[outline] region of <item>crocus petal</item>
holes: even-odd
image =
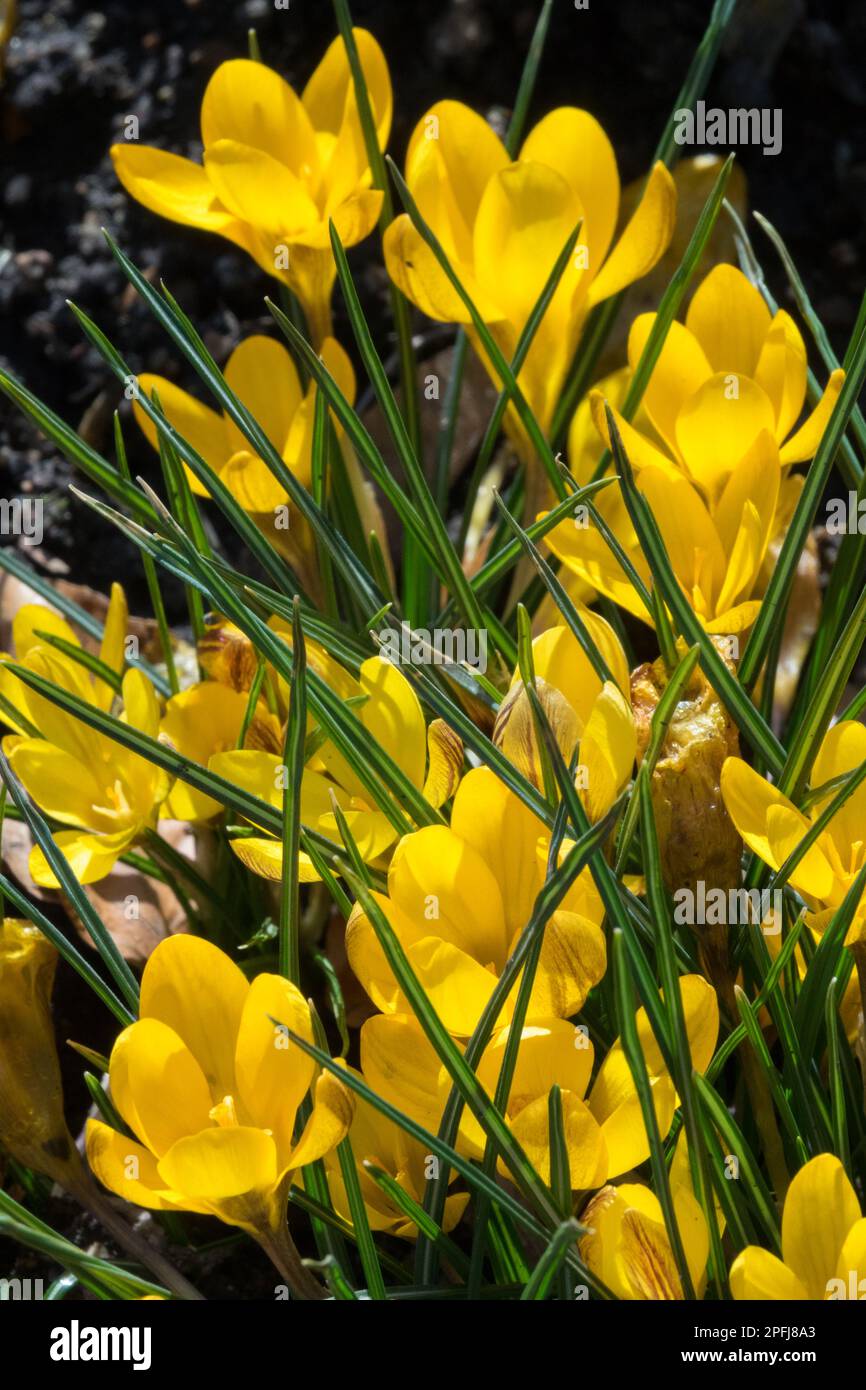
[[[387,227],[383,240],[383,250],[389,276],[400,291],[425,314],[438,321],[468,324],[472,320],[469,311],[441,267],[433,252],[414,227],[408,215],[402,213]],[[455,268],[465,289],[486,323],[494,323],[504,318],[504,310],[496,301],[482,295],[480,287],[463,264]]]
[[[252,335],[241,342],[229,357],[224,373],[227,384],[251,413],[279,454],[283,453],[295,414],[300,405],[303,395],[296,368],[286,348],[274,339],[261,335]],[[249,448],[248,440],[233,423],[226,418],[224,425],[227,437],[225,452],[226,457]]]
[[[103,795],[101,787],[88,766],[80,759],[43,739],[21,738],[8,741],[5,748],[12,770],[44,813],[63,824],[80,826],[90,824],[93,818],[92,807],[99,804]]]
[[[580,742],[580,766],[585,778],[584,801],[591,821],[596,822],[609,810],[619,792],[631,775],[637,749],[636,727],[630,706],[617,686],[607,680],[595,701]]]
[[[598,925],[580,914],[560,909],[554,913],[546,925],[538,964],[529,1003],[527,1017],[533,1019],[544,1017],[567,1018],[581,1008],[590,989],[603,977],[606,967],[606,949],[604,933]]]
[[[589,306],[595,305],[612,296],[649,272],[664,253],[670,243],[676,219],[676,189],[671,175],[662,163],[657,162],[650,173],[642,198],[599,273],[595,275],[589,290]]]
[[[840,368],[832,372],[822,397],[800,428],[781,448],[780,459],[783,466],[809,460],[815,455],[844,384],[845,374]]]
[[[750,377],[719,373],[707,379],[683,404],[676,421],[676,443],[689,473],[713,499],[730,473],[753,446],[763,430],[773,437],[775,426],[773,407],[765,392]]]
[[[747,1246],[734,1260],[729,1275],[730,1291],[735,1301],[800,1301],[809,1299],[809,1295],[801,1282],[790,1268],[773,1254],[759,1247]]]
[[[435,809],[441,806],[456,792],[463,766],[463,744],[459,737],[443,719],[434,719],[428,727],[427,735],[428,753],[428,768],[423,790],[424,797]]]
[[[274,1140],[262,1130],[238,1126],[230,1128],[212,1127],[177,1142],[159,1162],[158,1171],[167,1186],[189,1197],[217,1205],[224,1219],[236,1224],[256,1223],[263,1207],[262,1196],[274,1189],[278,1174]]]
[[[231,139],[222,139],[206,148],[204,158],[207,175],[222,202],[234,216],[275,237],[275,253],[279,237],[288,237],[319,221],[318,210],[304,183],[283,164],[265,152]]]
[[[643,404],[654,427],[672,450],[676,452],[676,421],[683,404],[713,373],[700,344],[684,325],[674,321],[669,326],[663,345],[644,393]],[[634,372],[656,320],[655,313],[640,314],[633,322],[628,337],[628,354],[630,369]]]
[[[782,810],[786,816],[784,828],[777,818],[774,829],[777,842],[783,828],[788,837],[794,829],[799,840],[809,831],[810,823],[784,795],[740,759],[728,758],[723,765],[720,780],[721,791],[728,813],[746,844],[773,869],[781,868],[781,861],[776,858],[777,851],[769,836],[769,816],[771,810]],[[832,891],[834,879],[833,871],[819,845],[814,844],[792,874],[792,881],[797,888],[819,899],[826,898]]]
[[[102,834],[73,830],[56,832],[52,837],[55,843],[62,851],[76,880],[83,885],[97,882],[109,873],[119,857],[132,845],[141,827],[134,825],[113,834]],[[29,855],[28,868],[34,882],[40,887],[59,888],[59,884],[40,847],[36,844]]]
[[[610,141],[597,120],[587,112],[573,107],[562,107],[554,110],[537,123],[524,142],[520,152],[519,160],[535,161],[557,171],[574,191],[586,213],[586,221],[581,233],[581,240],[588,248],[588,267],[593,271],[601,266],[610,246],[618,215],[620,186],[615,154]]]
[[[543,164],[522,160],[501,170],[489,181],[479,207],[474,230],[474,266],[483,295],[501,305],[509,321],[519,329],[525,324],[565,243],[582,216],[582,207],[573,189],[559,173]],[[580,275],[572,262],[563,276],[554,298],[566,312]]]
[[[782,1249],[784,1261],[799,1279],[812,1299],[825,1299],[830,1279],[835,1278],[841,1253],[848,1233],[861,1218],[859,1202],[840,1160],[832,1154],[821,1154],[804,1165],[794,1177],[786,1195],[782,1221]]]
[[[850,1288],[852,1273],[855,1286],[858,1291],[858,1297],[862,1300],[866,1277],[866,1218],[860,1218],[850,1229],[845,1239],[840,1255],[836,1275],[837,1279],[841,1279],[846,1287],[846,1294]]]
[[[378,744],[391,756],[416,788],[423,786],[426,757],[426,730],[419,700],[412,687],[395,665],[372,656],[362,663],[359,676],[361,691],[369,697],[359,710],[361,722]]]
[[[368,1019],[361,1028],[360,1041],[361,1066],[365,1079],[377,1094],[390,1101],[427,1127],[437,1129],[440,1117],[440,1077],[443,1066],[414,1015],[394,1014],[380,1014]]]
[[[410,139],[406,160],[406,179],[424,218],[434,231],[450,258],[458,260],[461,274],[472,262],[472,233],[483,194],[490,180],[510,162],[502,141],[484,118],[463,103],[446,100],[433,105],[417,124]]]
[[[772,404],[776,419],[775,437],[780,444],[799,417],[805,399],[807,380],[807,356],[802,337],[795,323],[784,310],[779,310],[774,317],[761,351],[755,374],[756,383],[764,390]]]
[[[810,780],[812,788],[817,788],[834,778],[851,772],[866,761],[866,728],[858,720],[843,720],[831,727],[825,736],[813,765]],[[844,864],[848,861],[853,845],[864,838],[864,808],[866,804],[866,789],[861,785],[832,819],[827,832],[836,845]],[[815,805],[812,814],[816,816],[823,810],[833,794]]]
[[[343,130],[349,104],[354,113],[354,85],[343,40],[339,37],[333,40],[304,88],[301,99],[315,131],[326,131],[338,136]],[[386,58],[379,44],[370,32],[355,26],[353,34],[375,121],[380,148],[384,149],[389,136],[392,112],[392,87]]]
[[[582,727],[587,723],[602,683],[583,647],[569,627],[559,625],[542,632],[533,642],[533,658],[536,674],[563,693],[578,716]],[[628,663],[620,641],[607,620],[578,602],[577,611],[588,631],[590,639],[607,666],[620,691],[627,696],[630,692]]]
[[[241,862],[252,872],[273,882],[282,882],[283,872],[282,842],[278,840],[252,837],[231,841],[231,848]],[[302,851],[298,855],[299,881],[305,883],[320,881],[320,877],[308,855]]]
[[[636,471],[648,467],[653,467],[667,473],[674,478],[681,476],[681,469],[641,432],[637,430],[615,409],[614,402],[607,400],[600,390],[592,390],[590,394],[590,404],[593,420],[599,433],[610,448],[610,437],[605,406],[610,405],[625,453],[631,465]]]
[[[591,1188],[598,1185],[606,1176],[607,1154],[601,1129],[584,1103],[570,1091],[564,1090],[561,1096],[563,1127],[572,1190]],[[550,1130],[548,1097],[543,1095],[523,1106],[509,1121],[511,1130],[544,1182],[550,1182]]]
[[[118,675],[122,673],[125,663],[125,649],[129,616],[129,612],[125,594],[121,585],[115,582],[111,585],[111,594],[99,654],[100,659]],[[97,678],[94,683],[94,696],[99,707],[106,711],[110,709],[115,695],[110,686]]]
[[[244,1005],[250,987],[243,974],[224,952],[202,938],[184,934],[170,937],[161,942],[149,958],[142,976],[140,1010],[141,1017],[159,1019],[173,1029],[187,1046],[202,1068],[216,1103],[235,1091],[234,1058],[236,1041]]]
[[[198,683],[168,699],[160,726],[159,735],[185,756],[205,767],[215,750],[221,747],[232,747],[236,744],[246,710],[247,695],[213,680]],[[164,816],[175,819],[195,821],[208,819],[223,809],[221,803],[177,778],[163,807]]]
[[[393,855],[388,876],[389,895],[393,904],[427,936],[435,936],[458,947],[483,965],[493,962],[501,968],[508,943],[502,897],[496,877],[483,856],[450,828],[443,826],[428,826],[401,839]]]
[[[726,553],[731,554],[742,520],[743,509],[747,503],[751,503],[759,516],[764,537],[761,554],[762,559],[773,527],[781,482],[781,472],[777,445],[768,431],[762,431],[749,452],[734,468],[713,511],[713,519],[722,545]]]
[[[292,1151],[286,1166],[294,1169],[302,1167],[321,1158],[337,1146],[346,1136],[350,1127],[354,1108],[351,1092],[330,1072],[323,1072],[315,1085],[313,1109],[296,1148]]]
[[[273,159],[285,164],[300,178],[307,179],[316,173],[317,158],[314,132],[306,109],[294,91],[276,71],[264,64],[247,59],[233,59],[220,64],[208,82],[201,106],[201,134],[205,149],[223,139],[233,140],[269,154]]]
[[[542,881],[536,853],[538,839],[547,833],[544,824],[489,768],[476,768],[467,773],[462,780],[455,796],[451,816],[451,830],[476,850],[493,875],[504,914],[504,931],[508,940],[527,922]]]
[[[711,604],[721,588],[727,569],[727,561],[709,511],[693,485],[682,475],[675,479],[655,468],[646,468],[637,475],[637,486],[648,501],[662,536],[675,574],[690,599],[694,588],[698,586]]]
[[[173,1029],[154,1018],[142,1018],[121,1033],[112,1049],[110,1074],[113,1100],[123,1118],[158,1159],[178,1140],[210,1124],[211,1096],[206,1080],[196,1060]]]
[[[15,614],[12,621],[13,648],[18,662],[23,662],[32,647],[42,644],[43,639],[37,636],[37,632],[44,632],[79,647],[80,643],[73,629],[61,615],[54,610],[40,603],[29,603],[22,606]]]
[[[607,1177],[612,1178],[629,1171],[647,1160],[650,1153],[650,1142],[645,1128],[641,1106],[636,1090],[632,1090],[609,1115],[603,1118],[597,1105],[594,1090],[590,1102],[590,1109],[601,1126],[608,1159]],[[676,1095],[670,1077],[660,1076],[651,1080],[653,1104],[660,1136],[664,1139],[670,1128],[676,1107]],[[633,1089],[633,1081],[629,1072],[629,1080]]]
[[[698,287],[692,299],[686,318],[686,326],[699,342],[713,370],[718,373],[730,373],[750,377],[755,375],[763,346],[771,325],[770,313],[760,293],[737,268],[726,264],[715,266]]]
[[[630,1208],[623,1214],[617,1260],[623,1281],[633,1299],[652,1301],[673,1301],[682,1299],[683,1291],[667,1232],[662,1222],[653,1220],[634,1209]]]
[[[103,1185],[129,1203],[153,1210],[191,1209],[181,1196],[168,1188],[158,1171],[156,1159],[150,1151],[134,1140],[114,1130],[100,1120],[88,1119],[86,1127],[86,1149],[89,1166],[96,1177]],[[207,1206],[200,1206],[198,1210],[207,1211]]]
[[[232,216],[220,202],[215,189],[203,167],[185,158],[153,148],[129,143],[111,146],[111,155],[117,177],[129,194],[149,210],[176,222],[228,235],[237,224]]]
[[[138,378],[139,393],[150,399],[155,388],[158,395],[161,408],[167,420],[215,473],[219,474],[228,454],[223,417],[165,378],[145,373]],[[133,400],[134,417],[148,440],[155,449],[159,449],[159,438],[156,426],[137,401]],[[209,496],[208,490],[187,467],[187,477],[193,492],[199,496]]]
[[[272,1132],[281,1162],[292,1149],[293,1126],[298,1107],[313,1081],[316,1064],[289,1039],[288,1032],[295,1033],[310,1043],[314,1041],[309,1006],[298,988],[288,980],[274,974],[260,974],[253,980],[246,995],[238,1031],[234,1060],[238,1094],[252,1123]]]

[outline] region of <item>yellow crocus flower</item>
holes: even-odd
[[[56,949],[36,927],[25,921],[7,918],[0,923],[0,1143],[22,1165],[46,1174],[70,1189],[80,1186],[84,1177],[79,1153],[65,1123],[62,1084],[50,1004],[54,975],[58,957]]]
[[[377,656],[362,662],[357,680],[315,644],[307,643],[308,661],[343,700],[354,699],[361,728],[386,751],[419,791],[436,807],[442,805],[455,788],[463,758],[461,741],[439,720],[426,727],[420,703],[411,685],[395,666]],[[365,862],[373,862],[393,844],[398,834],[387,815],[370,802],[368,790],[332,742],[326,740],[306,767],[299,790],[302,822],[343,848],[331,800],[335,796]],[[263,750],[246,749],[214,754],[209,761],[210,768],[281,811],[285,792],[285,772],[280,755]],[[282,878],[282,842],[273,836],[254,837],[232,841],[232,848],[245,865],[261,876],[278,881]],[[302,851],[299,857],[301,881],[316,881],[319,876],[308,855]]]
[[[559,1017],[546,1017],[523,1026],[505,1115],[513,1132],[544,1182],[550,1182],[548,1099],[552,1086],[560,1086],[572,1191],[591,1190],[646,1161],[650,1151],[637,1092],[620,1040],[615,1040],[590,1086],[595,1052],[586,1030]],[[407,1014],[381,1014],[366,1021],[360,1033],[363,1074],[373,1089],[424,1125],[436,1131],[452,1082],[415,1017]],[[688,975],[679,982],[693,1066],[702,1074],[711,1060],[718,1035],[719,1017],[715,991],[700,975]],[[661,1136],[668,1134],[678,1101],[644,1009],[636,1013],[639,1040],[645,1057]],[[476,1069],[487,1094],[494,1095],[510,1030],[504,1026],[493,1035]],[[480,1160],[485,1150],[485,1134],[473,1115],[465,1110],[460,1122],[459,1147],[468,1156]]]
[[[388,873],[388,895],[374,894],[446,1028],[460,1038],[471,1034],[544,882],[549,830],[489,768],[476,768],[464,776],[454,797],[450,826],[430,826],[402,837],[394,852]],[[601,902],[588,871],[583,871],[548,922],[527,1018],[567,1017],[580,1008],[590,988],[603,976],[606,964]],[[347,926],[346,945],[350,966],[378,1008],[385,1013],[406,1013],[409,1007],[389,967],[365,912],[356,904]],[[514,1007],[516,987],[503,1008],[501,1023],[508,1022]]]
[[[363,1166],[370,1161],[397,1181],[408,1195],[422,1205],[427,1183],[438,1169],[438,1160],[427,1152],[424,1146],[359,1095],[356,1100],[349,1138],[357,1169],[359,1183],[371,1229],[409,1240],[417,1239],[418,1228],[388,1196]],[[351,1213],[337,1156],[332,1154],[326,1160],[330,1194],[336,1213],[351,1222]],[[447,1234],[458,1224],[469,1202],[469,1193],[455,1193],[446,1198],[442,1228]],[[449,1173],[449,1181],[453,1181],[457,1175],[453,1168]]]
[[[660,1203],[654,1193],[643,1184],[627,1183],[603,1188],[591,1200],[580,1214],[580,1221],[592,1229],[580,1241],[580,1253],[587,1266],[620,1299],[626,1301],[674,1301],[684,1299],[683,1288],[666,1229]],[[692,1283],[699,1298],[705,1286],[709,1239],[705,1217],[688,1184],[675,1182],[672,1171],[671,1184],[674,1213]]]
[[[721,775],[721,789],[727,811],[746,844],[773,870],[778,870],[834,796],[833,792],[813,803],[804,814],[784,794],[739,758],[731,757],[724,762]],[[838,909],[866,859],[864,820],[866,816],[866,788],[861,784],[829,823],[792,872],[789,880],[813,911]],[[866,760],[866,727],[854,720],[842,720],[826,732],[813,765],[810,781],[816,789],[833,779],[852,772]]]
[[[290,1042],[287,1030],[313,1042],[310,1008],[296,985],[277,975],[261,974],[250,983],[227,955],[203,939],[181,935],[163,940],[149,958],[142,976],[140,1018],[120,1034],[111,1053],[110,1082],[112,1101],[134,1137],[118,1132],[100,1120],[88,1120],[86,1140],[89,1166],[104,1185],[130,1203],[156,1210],[183,1210],[211,1214],[254,1235],[302,1293],[316,1286],[301,1266],[284,1222],[288,1188],[299,1169],[330,1152],[347,1134],[353,1107],[346,1088],[327,1071],[317,1078],[315,1063]],[[298,1135],[299,1107],[312,1086],[314,1106]]]
[[[265,272],[288,284],[303,305],[314,346],[319,346],[330,333],[330,299],[336,272],[329,237],[329,220],[333,220],[344,246],[352,246],[369,234],[379,217],[383,193],[370,187],[371,175],[345,47],[340,37],[331,44],[299,98],[279,74],[262,63],[240,58],[221,63],[208,83],[201,107],[202,164],[150,147],[121,142],[110,149],[115,170],[125,189],[148,209],[173,221],[217,233],[247,251]],[[391,124],[392,94],[387,62],[376,40],[364,29],[353,30],[373,110],[380,147],[385,148]]]
[[[660,454],[636,472],[636,486],[650,505],[677,580],[703,626],[712,634],[736,634],[752,626],[761,602],[751,596],[761,585],[766,550],[774,536],[781,477],[778,446],[768,430],[762,430],[731,471],[712,511],[698,489],[680,468]],[[551,550],[573,574],[635,616],[647,622],[652,620],[638,593],[603,538],[590,525],[582,529],[567,520],[546,538]],[[652,580],[649,565],[638,547],[630,523],[624,537],[630,561],[649,590]]]
[[[14,772],[43,813],[70,828],[53,834],[78,881],[86,885],[103,878],[148,825],[152,826],[171,783],[166,773],[27,688],[8,670],[4,675],[4,691],[41,737],[15,734],[4,739],[3,747]],[[107,710],[113,698],[112,689],[77,663],[40,642],[34,632],[44,629],[75,640],[67,625],[36,605],[20,610],[14,633],[19,659],[27,669],[69,691],[84,702]],[[122,677],[122,721],[153,738],[158,736],[160,714],[158,698],[149,679],[138,669],[129,669]],[[122,669],[127,604],[118,585],[114,586],[102,650],[115,671]],[[30,875],[39,886],[55,888],[59,885],[39,845],[32,848],[29,863]]]
[[[587,112],[565,106],[551,112],[529,132],[515,160],[510,158],[501,140],[481,116],[457,101],[442,101],[431,107],[412,133],[406,159],[406,182],[430,226],[507,360],[512,358],[520,334],[569,235],[582,220],[579,243],[537,332],[518,381],[543,430],[548,427],[588,310],[649,272],[670,243],[675,219],[676,195],[673,179],[661,163],[654,165],[637,208],[617,241],[615,236],[620,200],[620,182],[613,147],[598,122]],[[426,314],[441,321],[469,323],[469,313],[407,215],[400,215],[387,230],[384,243],[387,268],[396,285]],[[511,432],[528,463],[535,460],[522,429],[509,417]]]
[[[866,1295],[866,1219],[862,1215],[859,1200],[839,1158],[825,1152],[808,1161],[794,1177],[788,1189],[783,1210],[781,1238],[782,1259],[756,1245],[744,1248],[732,1264],[729,1279],[733,1299],[766,1301],[863,1299]]]
[[[833,371],[820,401],[797,431],[792,433],[806,400],[807,352],[797,325],[783,309],[772,317],[760,293],[736,267],[722,263],[711,270],[694,293],[684,323],[672,322],[643,397],[642,408],[651,423],[657,443],[616,415],[626,450],[635,468],[664,467],[669,459],[682,469],[712,504],[721,494],[732,472],[765,431],[777,443],[781,468],[812,458],[845,380],[842,370]],[[656,318],[649,312],[634,319],[628,341],[629,365],[634,372]],[[601,394],[596,392],[594,401],[597,424],[606,438]]]
[[[198,682],[168,699],[159,728],[160,740],[169,744],[186,759],[205,767],[216,753],[236,747],[249,699],[246,695],[216,681]],[[177,778],[161,808],[162,818],[186,821],[207,821],[224,810],[222,803]]]
[[[613,679],[602,681],[572,631],[563,625],[551,627],[533,640],[532,647],[537,692],[567,765],[578,747],[578,788],[591,821],[602,819],[631,775],[636,753],[636,732],[630,704],[630,684],[627,658],[608,622],[578,602],[577,607],[592,641],[606,662]],[[541,788],[542,774],[535,720],[518,670],[501,706],[494,731],[494,741],[535,786]]]

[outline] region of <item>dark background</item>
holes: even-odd
[[[244,254],[217,238],[161,220],[131,201],[116,182],[107,152],[128,113],[139,116],[140,140],[198,158],[198,110],[207,79],[222,60],[247,53],[247,27],[256,26],[264,58],[300,90],[337,30],[328,0],[290,0],[290,9],[276,11],[271,0],[107,0],[100,8],[76,0],[19,0],[19,19],[0,96],[0,360],[103,451],[110,452],[111,417],[120,389],[76,327],[64,301],[72,297],[109,333],[136,371],[147,368],[193,386],[195,381],[112,263],[98,230],[105,223],[137,263],[165,280],[222,361],[241,335],[273,326],[261,303],[271,284]],[[866,4],[803,0],[742,0],[706,96],[709,105],[781,107],[784,145],[776,158],[747,147],[738,155],[749,182],[750,202],[780,228],[838,352],[844,350],[866,277]],[[614,142],[624,183],[644,173],[711,11],[710,0],[595,0],[582,12],[570,0],[557,0],[530,121],[559,104],[583,105],[598,117]],[[541,0],[352,0],[353,17],[376,34],[388,57],[396,96],[391,150],[401,162],[412,125],[435,99],[454,96],[504,123],[513,99]],[[27,486],[47,499],[49,524],[43,554],[28,550],[28,559],[67,567],[70,577],[105,589],[113,567],[138,576],[121,539],[67,498],[67,465],[4,400],[0,404],[0,461],[5,495]],[[390,331],[377,237],[351,252],[369,313],[383,340]],[[791,302],[772,250],[758,232],[755,239],[772,287],[783,304]],[[134,469],[152,469],[154,458],[133,425],[126,431]],[[335,328],[344,343],[351,337],[337,295]]]

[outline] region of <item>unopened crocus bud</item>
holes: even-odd
[[[50,1009],[50,999],[58,953],[44,935],[27,921],[6,918],[0,928],[0,1142],[17,1161],[68,1186],[82,1170],[81,1160],[64,1119],[62,1084]]]

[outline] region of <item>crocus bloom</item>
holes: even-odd
[[[685,1295],[666,1229],[660,1203],[654,1193],[642,1184],[627,1183],[616,1186],[606,1186],[594,1196],[580,1214],[580,1221],[592,1229],[580,1241],[580,1253],[587,1266],[620,1300],[663,1301],[682,1300]],[[671,1182],[674,1211],[690,1276],[698,1297],[702,1294],[705,1283],[709,1241],[706,1220],[688,1184],[674,1184],[672,1173]]]
[[[388,875],[388,895],[373,894],[400,941],[415,972],[446,1027],[457,1036],[470,1035],[544,883],[549,831],[544,825],[488,768],[477,768],[465,775],[454,797],[450,826],[429,826],[402,838],[393,854]],[[588,871],[581,874],[547,924],[527,1019],[567,1017],[580,1008],[589,990],[604,974],[606,958],[601,905]],[[350,966],[378,1008],[386,1013],[406,1013],[410,1009],[387,963],[371,924],[357,904],[347,925],[346,946]],[[516,988],[505,1003],[500,1023],[508,1022],[514,1007]]]
[[[711,633],[736,634],[752,626],[761,602],[752,596],[760,577],[768,546],[774,534],[781,475],[778,448],[768,429],[762,431],[730,472],[712,512],[695,484],[674,464],[658,455],[662,465],[648,463],[636,473],[636,485],[648,502],[659,529],[677,580],[703,626]],[[547,538],[551,550],[573,574],[635,616],[651,622],[648,610],[608,545],[591,527],[577,528],[570,519],[556,528]],[[625,537],[631,562],[648,589],[652,582],[649,565],[638,548],[628,543],[633,535],[630,525]]]
[[[0,1142],[20,1164],[46,1174],[67,1187],[76,1186],[83,1176],[79,1155],[64,1118],[62,1084],[50,1004],[58,952],[36,927],[25,921],[6,918],[0,925]]]
[[[363,1166],[367,1160],[396,1180],[408,1195],[422,1205],[427,1182],[435,1174],[430,1167],[439,1161],[427,1153],[424,1146],[361,1097],[357,1097],[349,1137],[357,1169],[359,1183],[371,1229],[410,1240],[417,1239],[418,1228],[388,1196]],[[326,1159],[330,1194],[336,1213],[351,1222],[351,1213],[337,1156],[333,1154]],[[454,1193],[446,1198],[442,1228],[447,1233],[459,1223],[469,1201],[469,1193]],[[457,1176],[453,1168],[448,1175],[451,1182]]]
[[[209,759],[216,753],[236,748],[247,706],[247,696],[216,681],[211,680],[196,683],[168,699],[159,729],[160,740],[168,743],[183,757],[204,767],[208,766]],[[166,818],[188,821],[204,821],[222,812],[223,804],[178,778],[174,783],[161,809],[161,815]]]
[[[80,883],[89,884],[107,875],[116,861],[154,821],[171,783],[165,772],[28,689],[7,672],[16,689],[10,696],[43,737],[9,736],[2,744],[15,774],[44,813],[69,828],[53,835]],[[14,635],[26,668],[72,693],[84,702],[105,709],[113,696],[103,681],[92,678],[82,666],[45,645],[32,634],[43,627],[58,633],[61,620],[45,621],[48,611],[34,606]],[[153,738],[159,734],[159,701],[147,676],[132,668],[122,676],[122,721]],[[123,662],[123,636],[118,622],[121,609],[125,628],[126,605],[116,585],[102,652],[114,651],[112,669],[121,670]],[[40,847],[34,845],[28,866],[35,883],[45,887],[59,887]]]
[[[574,634],[565,626],[552,627],[533,640],[532,647],[537,692],[566,764],[570,763],[575,748],[579,748],[578,786],[590,819],[596,821],[606,813],[631,775],[636,751],[636,733],[629,700],[629,674],[625,654],[615,634],[606,621],[579,603],[577,607],[591,638],[615,679],[602,681]],[[542,775],[535,720],[518,670],[514,675],[511,690],[502,702],[494,731],[494,741],[536,787],[541,787]]]
[[[635,468],[663,466],[668,458],[680,466],[711,503],[720,496],[730,475],[764,431],[770,434],[778,447],[781,467],[808,460],[814,455],[845,379],[841,369],[832,373],[822,399],[796,432],[792,433],[806,400],[807,352],[797,326],[783,309],[772,317],[759,291],[733,266],[722,264],[712,269],[695,292],[684,323],[672,322],[641,403],[662,447],[616,416],[626,450]],[[634,370],[654,324],[655,314],[638,315],[631,327],[628,348],[630,368]],[[599,395],[595,401],[599,426],[606,435]]]
[[[254,1235],[277,1260],[292,1263],[285,1221],[286,1194],[297,1170],[330,1152],[346,1136],[353,1108],[345,1087],[327,1071],[316,1078],[316,1064],[289,1040],[288,1031],[314,1041],[309,1007],[297,987],[279,975],[261,974],[250,983],[227,955],[203,939],[183,935],[162,940],[148,960],[142,977],[140,1018],[120,1034],[111,1053],[110,1082],[112,1101],[134,1137],[119,1133],[100,1120],[87,1121],[87,1156],[92,1170],[105,1186],[131,1203],[157,1210],[185,1210],[211,1214]],[[312,1086],[314,1103],[307,1122],[296,1136],[299,1106]]]
[[[335,39],[299,97],[278,73],[261,63],[239,58],[220,64],[207,85],[201,108],[202,164],[150,147],[123,142],[111,148],[116,173],[128,192],[150,210],[173,221],[220,234],[249,253],[263,270],[286,283],[297,295],[305,311],[313,342],[317,347],[330,332],[330,300],[335,274],[328,224],[332,219],[345,246],[354,245],[371,232],[381,211],[382,193],[371,188],[371,174],[343,39]],[[366,30],[353,30],[372,105],[380,148],[386,145],[391,123],[392,91],[386,60],[377,42]]]
[[[376,656],[362,663],[357,679],[327,655],[317,644],[307,643],[307,658],[343,700],[352,700],[362,729],[383,748],[432,805],[439,807],[452,794],[463,761],[462,744],[440,720],[426,727],[418,697],[398,668]],[[305,770],[299,790],[303,824],[343,846],[330,798],[334,794],[365,862],[372,862],[392,845],[398,834],[387,815],[370,801],[370,793],[331,741],[323,742]],[[248,749],[214,754],[208,762],[211,769],[281,810],[286,778],[280,756],[266,751]],[[232,841],[233,850],[248,867],[265,878],[282,879],[282,842],[278,838],[259,836]],[[308,855],[302,851],[299,858],[302,881],[316,881],[318,874]]]
[[[721,789],[727,810],[744,841],[771,869],[778,870],[832,799],[834,791],[812,803],[807,813],[801,811],[780,791],[739,758],[728,758],[722,768]],[[792,872],[790,882],[814,912],[838,909],[866,858],[863,827],[866,814],[866,788],[861,784],[829,823]],[[827,731],[811,770],[811,785],[815,790],[835,778],[851,773],[866,760],[866,727],[854,720],[843,720]]]
[[[406,156],[406,181],[418,205],[507,360],[512,359],[518,339],[568,237],[582,220],[579,243],[533,341],[518,380],[543,430],[548,426],[588,310],[649,272],[667,248],[674,228],[676,196],[671,176],[660,162],[652,169],[641,201],[618,240],[614,240],[620,201],[620,181],[612,145],[596,120],[586,112],[568,106],[552,111],[531,130],[514,161],[485,119],[458,101],[442,101],[433,106],[415,127]],[[441,321],[469,323],[469,313],[407,215],[400,215],[385,233],[385,253],[389,274],[402,291],[426,314]],[[512,418],[508,423],[525,458],[535,462],[523,432]]]
[[[590,1087],[595,1052],[586,1030],[560,1018],[545,1018],[523,1027],[506,1113],[510,1127],[542,1179],[549,1183],[550,1169],[548,1102],[552,1086],[560,1088],[572,1191],[591,1189],[643,1163],[649,1156],[649,1143],[643,1122],[638,1094],[620,1040],[614,1042]],[[361,1032],[361,1052],[365,1078],[374,1090],[426,1126],[436,1131],[452,1082],[414,1016],[385,1014],[366,1020]],[[683,976],[680,987],[693,1066],[702,1073],[712,1057],[718,1033],[719,1017],[715,992],[700,975]],[[636,1014],[639,1038],[645,1057],[661,1136],[668,1134],[677,1104],[676,1094],[653,1035],[644,1009]],[[509,1034],[508,1026],[496,1031],[480,1061],[476,1073],[490,1096],[494,1094]],[[485,1148],[485,1134],[473,1115],[465,1110],[460,1124],[460,1151],[480,1160]]]
[[[821,1154],[806,1163],[794,1177],[786,1194],[782,1220],[782,1259],[760,1247],[750,1246],[741,1251],[732,1265],[729,1278],[733,1299],[766,1301],[862,1299],[866,1290],[866,1219],[861,1216],[860,1203],[839,1159],[831,1154]]]

